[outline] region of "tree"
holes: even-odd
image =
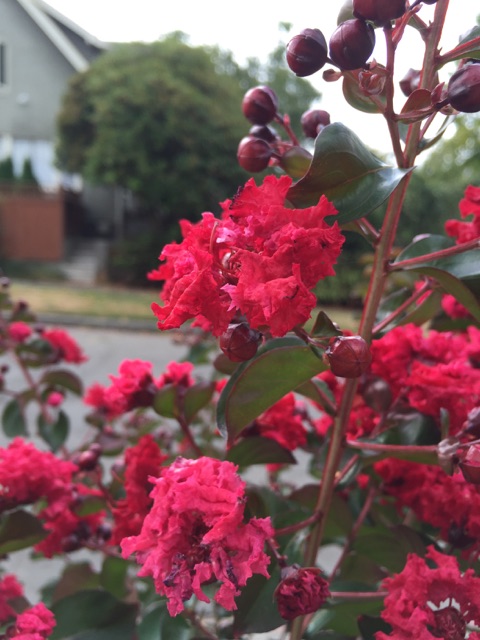
[[[58,119],[59,141],[57,155],[59,167],[79,173],[94,183],[121,185],[131,190],[151,209],[155,209],[165,223],[180,217],[192,217],[233,193],[246,174],[235,162],[235,151],[245,127],[240,108],[243,90],[235,76],[216,70],[215,51],[200,47],[193,48],[184,43],[180,34],[173,34],[164,40],[150,44],[134,43],[119,45],[95,61],[88,71],[73,78]]]

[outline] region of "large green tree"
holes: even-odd
[[[200,210],[215,206],[217,202],[233,192],[246,175],[236,164],[235,151],[245,126],[240,107],[243,90],[235,76],[218,70],[214,51],[188,46],[177,33],[162,41],[150,44],[132,43],[117,46],[96,60],[86,73],[75,76],[66,95],[58,121],[59,141],[57,152],[58,164],[64,169],[80,173],[87,179],[95,183],[120,185],[133,191],[146,205],[158,211],[164,220],[181,216],[190,217]]]

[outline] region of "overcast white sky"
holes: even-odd
[[[297,3],[290,0],[245,0],[229,2],[222,0],[129,0],[47,0],[49,4],[98,38],[110,42],[130,41],[134,40],[153,41],[172,31],[181,30],[189,36],[191,45],[217,45],[232,52],[239,63],[243,63],[248,57],[257,57],[264,60],[281,39],[288,40],[288,36],[281,33],[278,26],[280,22],[292,22],[291,36],[307,27],[320,29],[328,40],[336,25],[336,19],[343,0],[318,0],[314,3]],[[340,83],[328,84],[322,81],[320,72],[308,78],[324,95],[320,106],[330,112],[333,121],[341,121],[352,128],[370,145],[384,151],[388,150],[386,127],[379,116],[361,114],[344,104]],[[480,12],[479,0],[451,0],[442,46],[446,51],[456,45],[459,35],[475,25],[476,17]],[[419,37],[410,29],[412,37],[402,43],[403,53],[400,57],[398,80],[411,67],[420,68],[423,49]],[[421,11],[421,17],[428,18],[435,7],[425,5]],[[375,56],[379,62],[384,62],[382,48],[375,49]],[[448,65],[441,79],[446,79],[454,67]],[[381,30],[377,30],[377,42],[381,40]]]

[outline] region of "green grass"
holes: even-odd
[[[135,290],[116,287],[81,287],[63,284],[14,282],[11,287],[11,294],[14,299],[20,298],[28,303],[34,313],[42,313],[68,315],[79,315],[99,317],[109,317],[117,319],[154,319],[153,313],[150,308],[151,303],[158,300],[158,293],[154,290]]]
[[[150,308],[152,302],[159,301],[158,292],[154,289],[150,290],[128,289],[120,287],[81,287],[62,283],[12,282],[11,289],[11,295],[14,300],[22,299],[27,302],[34,313],[43,314],[75,315],[133,320],[152,320],[154,316]],[[325,307],[324,312],[343,329],[355,330],[358,322],[357,312],[338,307]]]

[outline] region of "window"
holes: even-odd
[[[0,88],[7,86],[8,82],[7,67],[7,53],[6,49],[7,49],[5,42],[0,42]]]

